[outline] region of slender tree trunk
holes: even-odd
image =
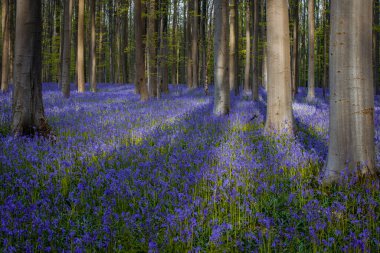
[[[42,63],[41,48],[41,32],[42,28],[41,5],[41,0],[17,0],[17,10],[16,31],[15,52],[14,93],[13,100],[12,131],[15,136],[26,135],[38,133],[44,135],[49,135],[49,127],[46,120],[44,110],[42,97],[41,68]]]
[[[230,91],[235,91],[235,95],[238,95],[238,22],[239,22],[237,14],[238,10],[238,0],[231,0],[232,4],[230,6],[230,42],[229,47],[230,45],[229,51],[230,49],[229,60],[229,81]]]
[[[230,106],[230,95],[228,81],[228,65],[227,61],[228,57],[228,37],[227,33],[228,19],[228,0],[215,0],[214,4],[215,8],[215,21],[214,44],[214,69],[215,83],[214,106],[214,115],[224,115],[229,114]]]
[[[265,129],[271,132],[293,134],[293,119],[292,104],[291,85],[290,62],[290,51],[289,28],[288,7],[287,0],[267,0],[267,37],[268,67],[268,86],[267,109],[267,117]]]
[[[200,81],[200,85],[205,88],[205,85],[207,77],[206,78],[207,72],[207,56],[206,58],[207,52],[207,44],[208,46],[206,34],[207,34],[207,9],[208,3],[207,5],[207,0],[202,0],[201,22],[201,33],[200,31],[201,37],[201,71],[200,76],[201,74]]]
[[[198,87],[199,79],[199,44],[198,46],[199,40],[199,0],[194,0],[193,3],[193,12],[194,12],[192,16],[192,75],[193,73],[192,82],[192,88],[196,88]]]
[[[324,50],[323,75],[323,97],[326,98],[326,91],[328,87],[328,76],[329,56],[328,49],[329,41],[329,26],[330,28],[329,21],[329,14],[328,7],[329,9],[328,2],[330,0],[324,0]]]
[[[308,64],[308,91],[307,100],[312,102],[315,98],[315,69],[314,52],[315,48],[314,46],[315,42],[314,21],[314,0],[308,0],[308,16],[309,20],[308,23],[309,39],[309,43]]]
[[[157,43],[156,20],[156,0],[150,0],[149,3],[148,21],[147,30],[148,28],[147,35],[147,44],[148,53],[147,57],[148,63],[148,82],[149,92],[151,97],[157,97],[157,75],[156,71],[157,65]]]
[[[245,30],[246,36],[246,50],[245,69],[244,88],[244,92],[245,94],[249,92],[250,88],[250,83],[249,85],[250,77],[250,51],[251,47],[250,40],[251,42],[250,36],[251,38],[250,29],[250,0],[246,0],[246,32]]]
[[[298,89],[299,75],[299,59],[298,55],[299,47],[299,4],[298,0],[294,0],[293,3],[294,3],[293,10],[293,18],[294,22],[293,29],[293,39],[292,60],[292,90],[293,98],[297,93]]]
[[[332,26],[331,33],[330,50],[331,62],[329,70],[330,74],[330,115],[329,138],[329,149],[327,163],[323,178],[325,184],[341,181],[343,172],[347,167],[351,173],[358,172],[358,174],[376,174],[375,164],[374,130],[374,99],[372,57],[372,0],[332,0],[331,5],[331,22]]]
[[[78,32],[77,53],[77,65],[78,85],[78,92],[81,92],[80,93],[85,91],[85,79],[84,58],[84,4],[85,0],[78,0],[79,7],[78,12]]]
[[[192,39],[193,35],[192,26],[192,17],[194,9],[193,0],[187,0],[188,10],[187,16],[186,33],[187,37],[186,41],[187,47],[187,85],[190,89],[191,88],[193,83],[193,67],[192,60],[193,62],[192,55]]]
[[[178,10],[178,0],[174,0],[173,3],[173,14],[172,33],[172,42],[171,40],[172,48],[172,52],[171,71],[171,82],[173,85],[177,84],[177,63],[178,65],[177,56],[177,49],[178,51],[177,42],[177,34]]]
[[[253,77],[252,94],[252,98],[254,101],[258,101],[259,97],[259,74],[258,67],[259,49],[258,51],[259,45],[259,12],[259,2],[260,1],[256,0],[254,2],[254,29],[253,50],[253,65],[252,63],[253,69]]]
[[[70,96],[70,76],[71,54],[71,28],[72,6],[72,0],[65,0],[64,3],[64,28],[63,39],[62,62],[61,66],[62,70],[61,71],[61,82],[62,92],[64,97],[67,98]]]
[[[136,48],[135,71],[136,69],[135,84],[139,93],[141,101],[145,101],[149,99],[149,94],[146,82],[145,73],[145,49],[144,51],[145,46],[143,43],[143,36],[144,24],[142,14],[142,9],[141,0],[135,0],[135,38]]]
[[[97,88],[96,79],[96,36],[95,19],[96,11],[95,6],[96,8],[95,1],[96,0],[91,0],[91,53],[90,55],[91,69],[90,73],[91,75],[90,79],[91,89],[92,92],[96,92]]]
[[[10,31],[10,26],[9,9],[9,5],[8,0],[3,0],[2,3],[2,35],[3,40],[2,57],[2,66],[1,87],[1,92],[5,93],[6,92],[8,91],[9,87],[9,63]]]

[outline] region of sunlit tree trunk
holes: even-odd
[[[186,61],[187,67],[186,73],[187,81],[187,85],[190,89],[193,83],[193,76],[192,51],[192,38],[193,34],[192,27],[192,13],[194,9],[194,5],[193,0],[187,0],[188,11],[187,15],[186,24],[186,37],[187,57],[187,63]]]
[[[231,91],[235,91],[235,95],[239,94],[238,93],[238,22],[239,22],[237,14],[238,12],[238,0],[233,0],[231,1],[230,10],[230,34],[229,47],[230,45],[229,52],[229,83],[230,89]]]
[[[374,132],[374,96],[372,60],[372,0],[332,0],[331,5],[330,65],[329,69],[330,79],[330,115],[329,138],[329,148],[328,157],[323,179],[326,184],[341,180],[341,173],[347,168],[351,171],[359,169],[360,174],[376,174],[375,163]]]
[[[267,43],[268,65],[267,116],[266,125],[265,127],[266,131],[274,132],[278,133],[285,132],[289,134],[293,134],[293,119],[292,104],[290,66],[290,52],[289,29],[288,7],[287,0],[267,0]]]
[[[215,0],[214,4],[215,12],[215,20],[214,43],[214,73],[215,83],[214,106],[214,115],[225,115],[229,113],[230,107],[230,95],[228,81],[228,65],[227,61],[228,57],[228,36],[227,32],[228,28],[228,0]]]
[[[252,94],[252,98],[254,101],[258,101],[259,97],[259,79],[258,75],[259,75],[258,67],[259,49],[258,51],[259,45],[259,2],[260,1],[256,0],[254,2],[254,21],[253,19],[254,26],[253,47],[253,60],[252,64],[253,68],[253,75]]]
[[[314,51],[315,47],[314,48],[315,43],[314,18],[314,0],[308,0],[308,23],[309,39],[308,60],[308,91],[307,100],[312,102],[315,98],[315,66],[314,55],[315,55]]]
[[[77,68],[78,88],[78,92],[84,92],[85,90],[85,79],[84,58],[84,4],[85,0],[78,0],[79,7],[78,10],[78,32],[77,53]]]
[[[135,38],[136,48],[135,71],[136,69],[135,81],[136,89],[140,95],[140,100],[144,101],[148,100],[149,96],[148,90],[146,82],[145,71],[145,56],[144,58],[145,53],[143,41],[143,35],[144,25],[142,14],[142,9],[141,0],[135,0]]]
[[[2,57],[2,65],[1,86],[1,92],[7,92],[9,88],[9,57],[10,35],[10,30],[9,5],[8,0],[3,0],[2,3],[2,36],[3,40]]]
[[[251,47],[250,40],[251,42],[250,36],[251,38],[250,29],[250,0],[246,0],[246,24],[245,22],[246,28],[245,32],[246,34],[246,53],[244,77],[244,92],[245,94],[249,92],[250,88],[250,83],[249,85],[250,77],[250,52]]]
[[[12,127],[12,133],[16,136],[33,134],[38,133],[44,135],[49,133],[49,128],[45,117],[42,97],[41,68],[42,63],[41,50],[41,32],[42,28],[41,7],[41,0],[17,0],[15,55],[14,84]]]

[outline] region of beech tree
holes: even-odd
[[[84,59],[84,13],[85,9],[84,8],[84,4],[85,0],[78,0],[78,19],[77,50],[77,74],[78,92],[84,92],[85,90],[85,78]]]
[[[37,133],[45,135],[49,133],[49,127],[45,115],[42,97],[41,68],[42,59],[41,54],[41,32],[42,28],[41,9],[41,0],[17,0],[16,30],[15,47],[14,89],[12,109],[12,132],[15,136],[35,134]]]
[[[230,28],[229,47],[230,45],[229,52],[229,81],[230,89],[231,91],[235,90],[235,95],[238,95],[239,90],[238,83],[238,60],[239,62],[238,49],[239,38],[238,33],[239,35],[238,26],[239,21],[238,12],[238,5],[239,1],[237,0],[233,0],[231,1],[230,10]]]
[[[63,30],[62,47],[62,57],[61,70],[61,78],[60,78],[63,96],[67,98],[70,96],[70,76],[71,54],[71,31],[72,9],[72,0],[64,0],[64,13],[63,26],[64,32]]]
[[[1,87],[1,92],[7,92],[9,87],[9,60],[10,38],[10,31],[9,4],[8,0],[3,0],[2,3],[2,36],[3,40],[2,57],[2,66]]]
[[[228,65],[227,61],[228,57],[228,37],[227,33],[228,19],[228,0],[214,0],[215,16],[215,21],[214,44],[214,74],[215,78],[214,109],[214,114],[219,115],[225,115],[229,113],[230,107],[230,95],[228,81]]]
[[[372,0],[359,1],[355,0],[331,0],[331,9],[330,62],[329,68],[330,82],[330,105],[329,148],[327,162],[322,181],[327,184],[341,180],[342,172],[347,168],[352,172],[357,169],[360,175],[376,174],[375,163],[374,132],[374,96],[372,60]]]
[[[287,0],[267,0],[267,43],[268,65],[267,110],[267,116],[265,128],[268,131],[273,131],[278,133],[285,132],[289,134],[293,134],[293,119],[290,70],[290,52],[289,29],[288,7]]]
[[[309,34],[308,65],[308,91],[307,100],[312,102],[315,98],[315,65],[314,58],[315,54],[314,52],[315,48],[314,43],[315,45],[315,33],[314,28],[315,30],[314,21],[314,0],[308,0],[308,28]]]
[[[244,93],[246,94],[250,89],[250,83],[249,85],[250,77],[250,63],[251,41],[250,36],[251,38],[250,27],[250,0],[246,0],[246,17],[245,24],[246,44],[245,62],[244,81]]]

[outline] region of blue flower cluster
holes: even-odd
[[[380,209],[379,184],[375,180],[358,183],[358,178],[347,178],[347,184],[324,189],[318,182],[320,171],[326,159],[328,134],[328,104],[321,96],[312,104],[305,102],[303,89],[293,104],[297,133],[295,138],[281,135],[271,136],[264,133],[265,101],[255,102],[232,96],[230,116],[216,117],[212,114],[212,97],[205,97],[202,90],[189,90],[181,86],[172,86],[170,95],[163,95],[162,99],[141,103],[132,86],[99,85],[100,93],[72,93],[72,98],[64,99],[54,84],[44,84],[44,99],[47,118],[57,136],[55,144],[40,138],[14,138],[10,136],[11,104],[9,95],[0,94],[0,252],[72,252],[102,251],[123,252],[174,252],[241,251],[263,252],[276,251],[335,252],[380,251]],[[377,156],[380,161],[380,103],[378,98],[375,111]],[[261,90],[261,97],[265,98],[265,93]]]

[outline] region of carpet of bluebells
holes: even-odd
[[[206,251],[223,252],[239,251],[254,252],[380,252],[380,191],[378,182],[373,179],[345,178],[343,184],[326,187],[321,186],[319,177],[327,156],[328,122],[329,106],[320,93],[314,103],[305,102],[305,90],[301,90],[293,105],[296,124],[296,137],[264,134],[265,93],[261,92],[262,101],[258,102],[232,96],[230,116],[217,117],[212,115],[213,97],[205,96],[203,90],[189,90],[181,86],[171,86],[171,93],[157,100],[141,103],[132,85],[101,85],[98,93],[72,93],[71,99],[64,99],[55,84],[45,84],[43,94],[47,118],[57,138],[55,142],[39,138],[14,138],[10,136],[11,107],[10,94],[0,94],[0,252],[99,252],[202,252]],[[377,160],[380,161],[380,101],[377,97],[375,115]]]

